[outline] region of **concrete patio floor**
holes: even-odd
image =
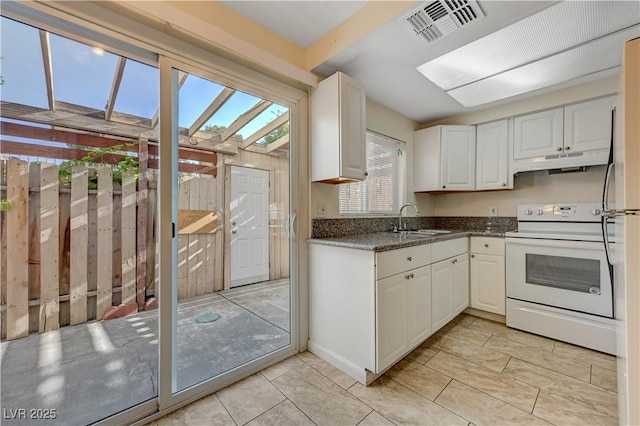
[[[1,421],[3,425],[35,424],[33,419],[14,419],[17,409],[31,409],[56,409],[56,420],[36,421],[43,424],[80,425],[91,423],[155,397],[157,392],[158,348],[158,311],[146,311],[127,317],[66,327],[54,332],[34,334],[22,339],[2,342],[0,346],[1,379],[0,386],[0,399],[3,411]],[[230,370],[287,345],[290,341],[289,302],[289,279],[255,284],[179,301],[178,320],[177,379],[178,389],[183,389]],[[211,313],[218,313],[221,319],[208,323],[196,323],[196,318]]]

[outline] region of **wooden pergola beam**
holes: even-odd
[[[241,149],[245,149],[256,142],[261,138],[265,136],[272,131],[289,121],[289,110],[279,116],[275,119],[258,130],[248,138],[244,139],[240,147]]]
[[[110,121],[119,90],[123,75],[127,59],[124,57],[120,57],[117,64],[113,79],[109,97],[106,104],[105,109],[105,120]]]
[[[259,114],[272,105],[272,102],[264,100],[260,100],[259,102],[254,105],[251,109],[242,114],[233,122],[229,126],[221,135],[221,141],[223,142],[230,138],[239,130],[243,127],[250,121],[254,119]]]
[[[226,87],[222,91],[211,103],[203,112],[194,122],[188,129],[188,136],[193,136],[224,104],[229,100],[232,95],[236,93],[236,90]]]
[[[281,137],[275,141],[266,145],[266,152],[269,153],[277,149],[279,149],[289,144],[290,141],[289,134],[286,134]]]
[[[55,106],[54,88],[53,81],[53,74],[51,58],[50,42],[49,33],[43,30],[39,30],[40,41],[43,61],[45,80],[47,91],[48,106],[50,110],[54,110]]]

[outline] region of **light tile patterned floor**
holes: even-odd
[[[396,424],[433,425],[549,425],[617,425],[616,362],[615,357],[511,329],[501,324],[464,314],[456,318],[370,386],[365,387],[309,352],[301,353],[154,422],[156,426],[173,425],[388,425]]]

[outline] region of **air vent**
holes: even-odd
[[[403,18],[405,22],[409,24],[414,33],[430,43],[443,37],[459,28],[484,17],[483,13],[476,1],[472,0],[439,0],[424,4],[418,9],[414,10]]]

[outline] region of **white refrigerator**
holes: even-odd
[[[612,243],[608,245],[613,271],[616,294],[615,313],[618,326],[617,332],[619,423],[623,425],[640,425],[640,38],[625,42],[615,114],[612,163],[607,169],[607,177],[605,181],[605,192],[607,192],[612,170],[615,178],[615,204],[608,205],[606,197],[603,217],[615,222]]]

